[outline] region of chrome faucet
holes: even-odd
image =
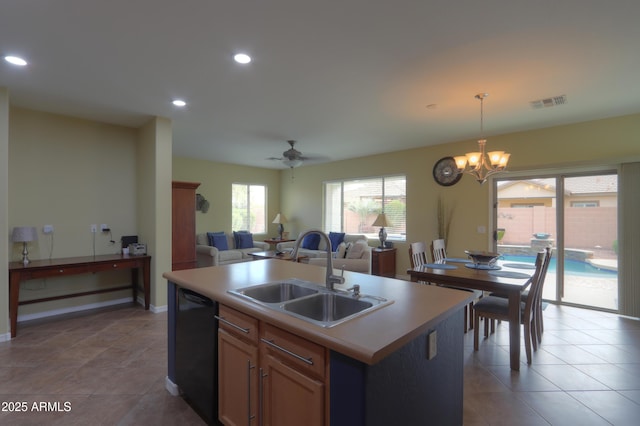
[[[334,284],[343,284],[345,281],[343,276],[337,276],[333,274],[333,263],[331,242],[327,234],[319,230],[311,229],[301,234],[296,241],[292,252],[291,253],[291,258],[296,261],[299,248],[300,245],[306,236],[314,233],[320,235],[324,240],[326,245],[327,251],[326,280],[326,287],[330,290],[334,290]]]

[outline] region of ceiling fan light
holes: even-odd
[[[298,159],[284,159],[283,162],[285,165],[291,168],[295,168],[300,166],[303,163],[302,160]]]

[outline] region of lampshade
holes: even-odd
[[[37,231],[36,227],[29,227],[22,226],[18,227],[14,227],[12,234],[12,242],[28,242],[37,240]]]
[[[272,223],[277,224],[281,224],[286,223],[288,222],[286,216],[285,218],[284,214],[278,213],[276,217],[274,219]]]
[[[12,234],[12,242],[19,242],[23,243],[23,263],[25,266],[31,262],[28,258],[28,253],[27,242],[36,241],[37,239],[37,231],[35,227],[26,227],[23,226],[19,227],[14,227]]]
[[[391,226],[391,224],[384,213],[380,213],[377,217],[372,226],[389,227]]]

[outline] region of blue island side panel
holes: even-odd
[[[432,329],[421,335],[375,365],[371,366],[338,353],[331,352],[330,375],[330,412],[331,426],[378,426],[401,425],[405,426],[446,425],[461,425],[463,420],[463,311],[459,310]],[[428,336],[434,329],[437,333],[437,356],[431,360],[427,360]]]

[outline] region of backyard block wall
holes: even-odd
[[[601,247],[606,250],[613,250],[614,242],[617,238],[617,209],[613,207],[581,208],[566,207],[565,212],[565,247],[584,250],[590,250]],[[551,239],[557,239],[556,230],[556,209],[548,207],[535,207],[531,208],[500,208],[497,228],[505,228],[505,233],[500,245],[530,245],[534,233],[551,233]]]

